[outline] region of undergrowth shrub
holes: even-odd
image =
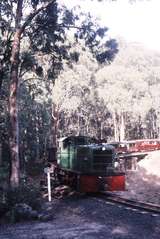
[[[14,207],[16,204],[20,203],[24,203],[30,206],[34,209],[37,210],[39,208],[40,204],[40,200],[41,196],[40,191],[38,187],[32,184],[23,184],[25,185],[20,185],[18,188],[12,189],[7,190],[6,195],[6,203],[10,209]]]
[[[26,165],[26,169],[27,175],[31,176],[32,177],[38,176],[43,174],[44,170],[43,172],[44,168],[44,163],[42,162],[36,163],[38,162],[28,162]]]

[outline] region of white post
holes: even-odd
[[[48,200],[50,203],[51,199],[51,183],[50,172],[47,172],[47,177],[48,191]]]

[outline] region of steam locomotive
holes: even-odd
[[[123,167],[119,159],[115,149],[112,145],[106,144],[100,144],[96,142],[96,140],[90,137],[82,136],[72,136],[59,139],[58,144],[57,159],[56,170],[56,174],[60,182],[69,185],[75,189],[80,192],[87,192],[110,191],[121,191],[125,190],[125,175]]]

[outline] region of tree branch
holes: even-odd
[[[32,78],[28,78],[22,81],[19,85],[20,86],[27,82],[33,80],[37,80],[35,79],[40,80],[42,80],[42,78],[38,77],[30,77]]]
[[[22,12],[23,0],[18,0],[16,12],[15,27],[18,28],[19,28],[22,16]]]

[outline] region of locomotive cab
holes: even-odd
[[[87,171],[91,167],[89,157],[90,159],[90,152],[88,149],[88,145],[92,144],[97,141],[93,138],[86,137],[82,136],[72,136],[68,137],[62,138],[59,140],[58,154],[57,157],[58,165],[63,169],[71,171],[75,171],[81,173]]]

